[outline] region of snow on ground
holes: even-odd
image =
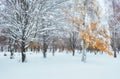
[[[87,61],[86,63],[82,63],[81,60],[81,54],[78,54],[73,57],[72,54],[60,53],[56,53],[55,57],[54,55],[53,57],[51,53],[50,52],[45,60],[42,56],[42,54],[38,53],[36,54],[35,52],[34,54],[28,53],[27,56],[27,62],[25,63],[21,63],[20,60],[20,55],[18,54],[15,55],[15,59],[9,59],[9,56],[3,56],[3,53],[0,53],[0,79],[120,79],[120,54],[116,59],[107,55],[103,54],[104,55],[98,54],[99,55],[89,54],[87,56]]]

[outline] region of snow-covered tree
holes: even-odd
[[[26,58],[26,56],[25,52],[29,45],[31,41],[37,40],[39,36],[43,36],[44,48],[46,48],[43,53],[43,54],[45,58],[45,55],[47,47],[47,41],[49,40],[50,32],[51,31],[56,30],[55,26],[56,27],[57,27],[59,23],[57,23],[59,19],[57,17],[60,15],[56,13],[59,9],[62,3],[63,3],[68,0],[5,0],[4,3],[5,8],[4,11],[0,12],[0,14],[5,18],[2,21],[2,25],[7,29],[9,30],[9,34],[8,35],[13,41],[14,44],[16,40],[18,42],[16,43],[20,46],[21,50],[22,58],[22,62],[24,62]]]
[[[110,45],[111,41],[110,43],[110,37],[109,28],[107,24],[107,23],[102,22],[105,21],[103,17],[102,18],[103,14],[101,17],[101,11],[102,11],[100,7],[101,7],[97,1],[98,0],[73,0],[72,5],[71,3],[65,11],[66,15],[67,13],[67,20],[70,22],[74,23],[76,25],[72,27],[75,27],[78,32],[79,30],[80,36],[80,37],[83,41],[82,42],[83,48],[82,61],[85,62],[86,62],[86,50],[89,46],[93,46],[92,47],[103,51],[110,55],[114,55],[111,53],[113,53],[112,49]]]
[[[114,52],[114,57],[117,57],[117,51],[119,47],[119,40],[118,42],[119,38],[120,31],[119,33],[120,29],[120,21],[119,23],[120,19],[120,7],[119,3],[120,5],[120,0],[106,0],[106,4],[108,5],[107,10],[109,13],[108,12],[109,21],[108,19],[110,28],[111,31],[112,39],[112,45]]]
[[[42,0],[37,2],[38,4],[37,3],[38,9],[38,13],[36,26],[38,27],[37,32],[38,30],[37,34],[38,36],[42,36],[42,40],[41,42],[43,46],[43,56],[45,59],[46,55],[47,49],[52,40],[49,40],[52,38],[50,37],[57,36],[58,32],[62,26],[61,27],[62,21],[61,23],[62,18],[63,18],[61,13],[60,12],[62,8],[62,5],[68,0]]]
[[[36,0],[33,1],[29,0],[5,0],[4,2],[5,8],[3,12],[0,13],[3,15],[4,19],[3,20],[4,23],[3,25],[7,30],[8,28],[9,33],[9,35],[8,33],[9,38],[13,40],[13,42],[17,41],[19,46],[20,46],[21,50],[22,60],[22,62],[25,62],[26,56],[25,52],[27,47],[29,46],[29,43],[33,37],[35,33],[36,28],[35,23],[36,13],[35,4]]]

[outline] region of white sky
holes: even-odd
[[[105,0],[96,0],[99,2],[103,12],[103,16],[105,13],[106,8],[105,4]]]

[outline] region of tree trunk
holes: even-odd
[[[117,53],[115,49],[114,52],[114,58],[117,58]]]
[[[43,57],[46,58],[48,56],[46,54],[47,50],[45,47],[43,50]]]
[[[1,48],[1,52],[3,52],[3,45]]]
[[[82,43],[83,46],[82,57],[81,61],[84,62],[86,62],[86,57],[87,53],[86,50],[87,48],[83,39],[82,41],[83,45]],[[84,23],[83,21],[83,26],[86,27],[86,12],[85,15],[84,14],[83,19]],[[85,3],[89,1],[87,0],[86,1],[84,4],[84,8],[85,12],[87,9],[87,3]]]
[[[21,50],[22,59],[22,62],[25,62],[26,58],[25,49],[25,42],[23,40]]]
[[[114,44],[113,48],[114,52],[114,58],[117,58],[117,53],[116,44],[114,40],[113,46]]]
[[[83,45],[82,52],[82,57],[81,61],[84,62],[86,62],[87,54],[86,50],[86,46],[83,40],[82,45]]]
[[[22,62],[25,62],[26,56],[25,52],[22,52]]]
[[[43,57],[46,58],[47,57],[46,54],[46,50],[43,50]]]
[[[54,57],[55,53],[55,46],[53,44],[52,54]]]
[[[82,57],[81,61],[84,62],[86,62],[86,49],[83,49],[82,53]]]
[[[75,50],[73,48],[73,56],[75,56]]]
[[[12,56],[14,56],[13,49],[11,49],[10,52],[10,59],[11,59],[15,58]]]
[[[43,57],[46,58],[47,56],[46,55],[47,49],[48,47],[46,43],[44,41],[43,50]]]
[[[55,49],[53,48],[52,54],[54,57],[55,53]]]

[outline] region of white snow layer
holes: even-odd
[[[28,53],[27,56],[27,62],[25,63],[21,63],[20,60],[20,54],[16,54],[15,57],[15,59],[9,59],[9,55],[5,57],[4,55],[3,57],[3,53],[0,53],[0,79],[120,79],[120,56],[119,54],[117,59],[116,57],[116,59],[105,54],[98,54],[96,55],[92,54],[88,54],[87,57],[87,61],[86,63],[82,63],[81,60],[81,54],[76,54],[73,58],[72,53],[70,53],[68,54],[64,52],[65,53],[56,53],[55,56],[52,56],[52,53],[48,53],[48,55],[46,59],[45,60],[42,56],[42,53]]]

